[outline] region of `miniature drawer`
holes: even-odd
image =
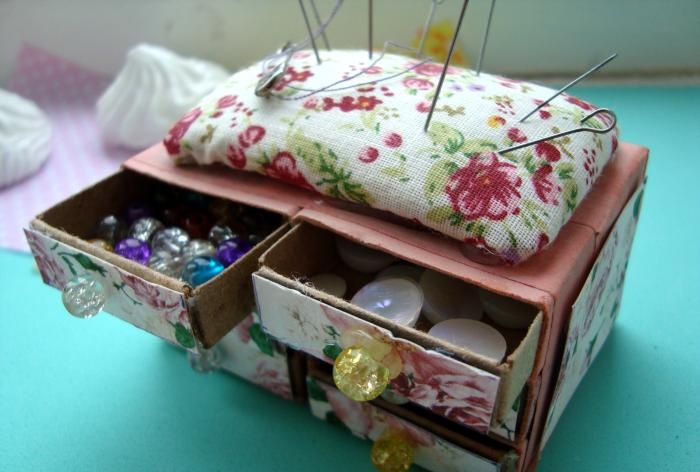
[[[289,228],[285,221],[298,210],[308,196],[304,192],[283,184],[271,183],[259,176],[245,175],[221,168],[178,168],[170,163],[162,146],[156,146],[126,162],[126,168],[67,199],[38,216],[25,233],[45,283],[61,289],[73,276],[87,274],[100,280],[109,293],[104,310],[149,332],[188,349],[210,348],[251,312],[254,302],[250,276],[257,267],[258,257]],[[281,215],[281,225],[243,257],[205,284],[194,287],[91,244],[86,240],[92,237],[96,222],[106,215],[120,212],[128,202],[150,195],[156,186],[182,187]]]
[[[339,339],[348,330],[359,330],[386,345],[401,359],[401,373],[391,381],[387,391],[485,435],[505,421],[515,430],[517,417],[512,415],[512,408],[532,370],[542,324],[542,312],[535,316],[527,330],[501,330],[508,343],[506,358],[501,364],[428,335],[422,330],[398,325],[345,301],[298,282],[295,277],[311,275],[336,269],[346,275],[336,252],[333,233],[306,223],[300,223],[284,236],[266,252],[261,261],[263,267],[252,277],[264,329],[273,337],[324,361],[332,363],[341,350]],[[497,406],[502,403],[508,406],[503,415],[496,415]],[[348,278],[349,285],[367,282]],[[313,258],[304,249],[309,247],[315,249]]]
[[[306,381],[310,408],[315,417],[332,422],[340,422],[355,435],[375,442],[371,453],[373,457],[382,453],[387,441],[396,445],[397,441],[413,453],[413,463],[433,472],[490,472],[515,470],[518,458],[515,452],[497,444],[487,444],[456,434],[443,427],[434,427],[417,416],[410,418],[392,412],[372,403],[356,402],[343,395],[340,391],[319,379],[309,376]],[[380,470],[403,470],[403,469],[384,467],[374,465]],[[381,404],[394,410],[392,405]]]

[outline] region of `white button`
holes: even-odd
[[[441,322],[435,325],[429,330],[428,334],[454,345],[461,347],[499,363],[500,363],[506,352],[507,346],[506,341],[502,334],[491,326],[485,323],[479,321],[467,319],[453,319]]]
[[[335,274],[329,273],[322,273],[310,277],[310,281],[315,288],[339,298],[343,298],[347,289],[347,283],[343,278]]]
[[[514,329],[525,329],[531,324],[537,312],[536,308],[523,302],[515,300],[480,288],[479,294],[484,310],[489,317],[497,324],[505,328]]]
[[[381,279],[398,277],[399,278],[408,278],[413,280],[418,283],[425,269],[421,267],[409,264],[396,264],[388,267],[379,272],[375,278],[375,280],[381,280]]]
[[[354,295],[350,302],[373,313],[405,326],[414,326],[420,314],[423,301],[423,295],[418,284],[404,278],[389,278],[367,284]]]
[[[423,313],[428,320],[435,323],[455,318],[463,318],[479,320],[483,317],[483,311],[476,288],[462,281],[427,269],[420,278],[420,284],[425,298],[423,309]]]
[[[340,237],[336,237],[336,246],[341,259],[351,268],[363,273],[375,273],[386,267],[395,261],[395,257],[389,254],[361,245]]]

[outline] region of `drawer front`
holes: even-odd
[[[220,368],[249,381],[286,399],[292,399],[292,390],[287,358],[286,349],[280,350],[277,345],[262,330],[258,314],[254,312],[243,320],[216,345],[222,357]]]
[[[196,344],[191,325],[186,302],[183,294],[144,280],[94,256],[85,253],[55,240],[35,230],[27,229],[25,233],[39,270],[45,283],[61,290],[67,281],[78,275],[86,275],[100,281],[107,292],[107,298],[104,310],[146,331],[184,348],[193,350]]]
[[[337,419],[358,437],[375,441],[388,431],[403,433],[413,447],[414,455],[414,462],[424,468],[434,472],[495,472],[501,470],[501,464],[461,448],[411,423],[368,403],[355,402],[344,395],[338,390],[312,378],[307,378],[307,384],[311,411],[317,417],[324,420]]]
[[[391,332],[317,300],[254,273],[253,279],[262,325],[267,333],[284,343],[330,363],[340,350],[339,343],[340,335],[347,330],[360,330],[389,345],[401,357],[402,367],[400,375],[392,380],[390,386],[392,392],[451,420],[483,433],[487,433],[495,407],[500,378],[495,375],[420,346],[407,340],[394,337]]]

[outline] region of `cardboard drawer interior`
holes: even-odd
[[[193,287],[182,281],[168,276],[92,244],[88,240],[95,237],[96,224],[108,214],[122,214],[129,202],[147,198],[159,189],[176,187],[130,170],[122,170],[49,209],[32,221],[29,232],[35,235],[30,241],[40,239],[55,241],[60,247],[78,251],[79,255],[118,274],[123,279],[136,280],[144,290],[173,294],[180,297],[187,319],[182,322],[205,349],[211,347],[250,313],[255,304],[249,275],[257,268],[257,261],[263,252],[286,231],[288,215],[257,209],[262,212],[267,212],[273,220],[277,220],[276,228],[246,254],[219,274],[204,284]],[[139,313],[122,313],[112,305],[112,314],[125,319],[142,328],[168,339],[168,335],[163,335],[151,320],[139,319]],[[54,281],[53,285],[60,289],[60,284]],[[187,343],[179,343],[185,347],[192,348]]]
[[[340,316],[367,321],[366,330],[372,330],[374,326],[387,330],[400,342],[417,344],[425,356],[415,358],[414,363],[425,362],[436,353],[444,355],[458,371],[460,364],[482,382],[495,384],[498,392],[492,391],[493,408],[502,404],[509,406],[502,411],[508,411],[520,394],[532,371],[539,340],[543,316],[535,306],[531,307],[531,321],[526,329],[506,329],[494,323],[486,316],[481,320],[490,324],[503,334],[507,342],[507,350],[504,360],[500,362],[481,356],[465,348],[453,345],[428,335],[427,331],[432,325],[422,315],[414,328],[394,323],[348,302],[354,292],[373,279],[373,275],[357,273],[343,264],[336,250],[336,235],[330,231],[303,222],[294,227],[268,250],[261,259],[261,269],[253,276],[263,327],[271,336],[276,337],[328,362],[333,362],[325,352],[319,350],[314,337],[305,338],[303,330],[292,331],[281,317],[295,317],[276,305],[290,306],[290,296],[322,303],[324,311],[336,309]],[[306,277],[329,272],[338,273],[347,279],[348,289],[345,299],[340,299],[301,282]],[[489,418],[493,423],[503,419],[503,415],[497,414]],[[303,316],[310,316],[311,310],[304,310]],[[313,257],[308,249],[313,247]],[[319,329],[330,329],[318,325]],[[343,329],[335,326],[336,331]]]

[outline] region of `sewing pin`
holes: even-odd
[[[454,34],[448,52],[438,84],[436,88],[435,95],[432,101],[429,112],[424,125],[424,131],[428,132],[429,125],[437,102],[440,94],[447,71],[450,62],[453,54],[458,36],[465,14],[469,0],[464,0]]]
[[[493,15],[494,11],[495,5],[496,0],[491,0],[491,2],[488,17],[485,31],[481,47],[476,69],[476,75],[479,76],[481,70],[486,47]]]
[[[555,98],[570,88],[600,69],[613,60],[619,55],[614,53],[602,62],[587,71],[580,76],[569,83],[562,88],[557,91],[551,96],[546,100],[540,104],[518,121],[521,123],[533,114],[553,100]]]
[[[318,23],[319,27],[322,27],[323,25],[321,18],[316,5],[315,0],[310,0],[311,7],[317,23]],[[331,49],[325,30],[325,28],[322,28],[321,33],[324,44],[327,50],[330,51]]]
[[[308,33],[311,44],[314,51],[317,62],[317,64],[321,65],[321,60],[318,51],[314,36],[305,7],[303,3],[303,0],[299,0],[299,3]]]
[[[445,0],[432,0],[431,5],[428,16],[424,25],[419,45],[418,50],[417,56],[422,58],[424,50],[425,42],[427,38],[428,32],[432,24],[437,9],[437,5],[441,4]]]
[[[372,59],[372,55],[373,33],[373,0],[368,0],[368,47],[369,59]]]

